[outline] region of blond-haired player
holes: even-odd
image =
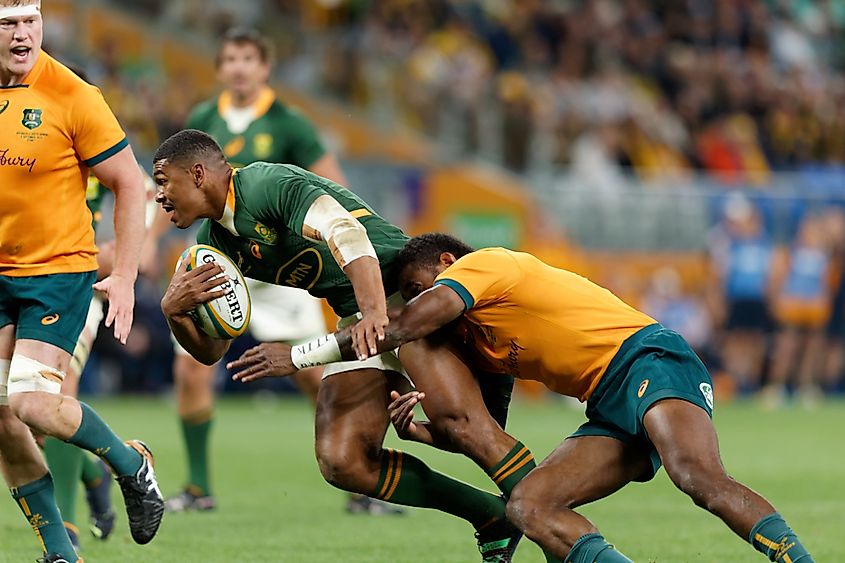
[[[90,303],[97,265],[91,217],[84,202],[89,169],[115,192],[116,256],[112,274],[94,286],[108,298],[107,326],[114,324],[115,337],[124,343],[132,325],[135,280],[144,231],[144,183],[126,137],[98,90],[41,50],[43,32],[40,0],[0,0],[0,186],[0,209],[3,219],[0,223],[0,469],[12,493],[40,541],[45,561],[77,561],[55,503],[51,477],[29,428],[93,452],[105,460],[118,477],[126,503],[132,537],[139,543],[147,543],[157,533],[164,504],[156,483],[150,452],[140,442],[123,443],[91,407],[61,394],[61,385]]]

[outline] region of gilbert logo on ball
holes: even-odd
[[[188,248],[182,253],[180,260],[187,263],[188,271],[208,263],[216,263],[224,269],[223,275],[229,280],[216,289],[230,289],[227,294],[197,307],[191,316],[198,327],[205,333],[214,338],[223,339],[232,339],[242,334],[248,326],[251,310],[251,302],[244,278],[237,266],[230,258],[216,248],[206,245],[195,245]]]

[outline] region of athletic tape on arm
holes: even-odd
[[[302,232],[305,237],[317,241],[326,241],[335,259],[342,268],[356,259],[365,256],[378,259],[376,253],[363,225],[356,219],[333,198],[327,194],[317,198],[310,207],[304,218]]]
[[[8,389],[8,395],[17,393],[41,391],[53,394],[60,394],[62,382],[65,376],[63,372],[32,359],[18,354],[14,354],[9,368]]]
[[[293,346],[291,350],[291,357],[293,365],[299,369],[302,369],[337,362],[342,360],[340,349],[334,334],[332,333],[302,344]]]
[[[0,362],[0,405],[8,405],[8,381],[10,364],[10,360],[2,359]]]

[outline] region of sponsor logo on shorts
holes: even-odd
[[[47,326],[51,325],[55,323],[59,320],[60,316],[59,314],[51,314],[53,315],[48,315],[42,318],[41,320],[41,324]]]
[[[42,125],[42,110],[38,108],[28,108],[23,110],[23,117],[21,123],[28,129],[32,130]]]
[[[712,410],[714,406],[714,398],[712,386],[708,383],[702,382],[699,387],[700,390],[705,399],[706,405]]]
[[[644,379],[641,383],[638,389],[638,390],[637,394],[638,398],[642,398],[649,385],[649,379]]]

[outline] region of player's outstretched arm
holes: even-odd
[[[448,286],[438,285],[419,295],[393,316],[385,330],[385,339],[377,342],[375,350],[371,350],[369,344],[354,332],[354,326],[293,347],[283,343],[264,343],[245,352],[239,359],[229,363],[227,367],[234,372],[233,379],[237,381],[248,382],[266,377],[282,377],[291,375],[300,369],[346,360],[363,359],[395,348],[405,343],[425,337],[458,317],[464,312],[465,304],[459,295]]]
[[[96,284],[94,288],[107,294],[109,305],[105,324],[108,328],[114,323],[114,335],[121,343],[125,343],[132,326],[134,305],[134,283],[137,277],[139,260],[145,232],[144,220],[145,212],[145,191],[143,177],[130,146],[127,146],[117,153],[92,167],[92,171],[101,182],[115,193],[114,219],[115,237],[114,263],[110,275]]]
[[[189,316],[198,305],[209,302],[225,295],[229,290],[217,289],[229,280],[221,275],[224,271],[218,264],[207,263],[195,269],[187,271],[187,261],[182,261],[172,279],[161,302],[162,311],[177,341],[198,361],[210,366],[222,358],[229,346],[229,341],[210,337],[200,330]]]
[[[385,331],[385,339],[378,343],[376,353],[380,353],[397,348],[404,344],[427,336],[459,317],[465,310],[465,303],[454,290],[444,285],[435,285],[410,301],[406,306],[393,315]],[[337,333],[338,346],[343,359],[357,359],[362,360],[375,354],[366,343],[362,341],[356,332],[350,328]]]

